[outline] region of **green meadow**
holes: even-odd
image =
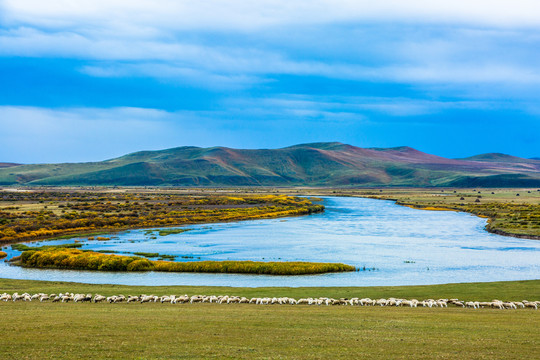
[[[356,357],[383,359],[534,359],[540,357],[540,332],[540,311],[448,308],[416,308],[325,306],[265,306],[242,304],[142,304],[1,302],[0,347],[5,359],[18,358],[62,359],[85,358],[104,359],[113,358],[136,359],[174,358],[265,359],[342,359]],[[298,297],[317,296],[348,297],[352,296],[425,298],[430,297],[456,297],[464,299],[487,300],[494,298],[518,300],[540,298],[540,280],[530,281],[391,287],[299,288],[158,287],[81,284],[0,279],[0,292],[57,292],[68,291],[108,295],[119,294],[232,294],[242,296],[287,296]]]

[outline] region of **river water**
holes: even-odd
[[[484,229],[487,220],[464,213],[417,210],[397,205],[390,201],[342,197],[326,197],[323,202],[327,209],[324,213],[299,217],[187,226],[191,230],[178,234],[160,236],[157,231],[135,230],[112,234],[110,241],[91,241],[84,238],[46,242],[46,244],[60,244],[81,241],[84,249],[116,251],[120,253],[149,252],[179,256],[178,261],[217,260],[293,261],[340,262],[356,266],[362,270],[356,272],[301,276],[277,276],[222,274],[167,273],[154,272],[134,273],[100,272],[64,270],[25,269],[0,262],[0,277],[4,278],[134,285],[205,285],[250,287],[273,286],[365,286],[388,285],[422,285],[448,283],[540,279],[540,241],[512,238],[488,233]],[[19,253],[8,248],[9,258]]]

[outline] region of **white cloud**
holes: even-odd
[[[317,24],[344,21],[405,21],[435,23],[453,23],[458,22],[494,26],[540,26],[540,4],[534,0],[467,0],[445,1],[411,0],[407,1],[397,0],[316,0],[307,2],[298,0],[265,0],[253,1],[231,0],[161,0],[157,1],[145,0],[79,0],[75,1],[55,0],[44,1],[38,0],[5,0],[1,2],[4,21],[11,23],[29,23],[50,28],[86,26],[90,24],[104,26],[117,29],[142,27],[176,29],[252,29],[278,25],[301,24]]]
[[[213,73],[207,70],[203,70],[187,66],[158,63],[143,63],[141,64],[117,64],[109,66],[85,66],[80,69],[82,72],[95,77],[150,77],[159,79],[166,82],[187,84],[194,87],[218,90],[235,90],[251,87],[255,84],[258,84],[269,81],[261,77],[253,76],[246,74],[227,74]]]
[[[250,99],[242,100],[234,99],[228,104],[237,109],[252,107],[257,107],[276,114],[283,113],[302,113],[314,116],[321,114],[348,114],[352,116],[360,114],[361,117],[366,117],[361,114],[373,113],[401,117],[433,114],[447,110],[473,109],[480,110],[502,108],[499,103],[484,101],[442,101],[397,97],[350,96],[312,96],[287,94],[278,97],[263,99]]]
[[[503,84],[540,85],[540,70],[537,63],[528,59],[536,54],[536,49],[525,44],[520,46],[508,45],[501,49],[493,38],[498,36],[491,33],[487,38],[461,36],[456,39],[445,33],[434,39],[425,34],[415,40],[390,39],[386,53],[378,53],[379,63],[362,63],[361,55],[332,59],[316,57],[301,59],[292,59],[296,54],[270,45],[255,48],[239,39],[235,43],[227,45],[166,41],[159,39],[132,39],[97,37],[71,32],[50,33],[30,28],[20,28],[0,31],[0,54],[7,56],[35,56],[76,58],[90,61],[111,62],[83,65],[81,71],[91,76],[106,77],[123,77],[136,76],[150,77],[214,89],[240,89],[269,81],[275,75],[322,76],[335,79],[423,84]],[[368,54],[374,46],[374,42],[381,39],[375,37],[368,40],[359,40],[357,46],[363,46]],[[479,51],[475,45],[481,41],[494,43]],[[356,40],[351,40],[350,46],[355,45]],[[504,34],[505,41],[512,41]],[[521,36],[518,31],[514,38]]]
[[[47,56],[70,57],[101,60],[133,60],[148,59],[171,60],[181,58],[188,58],[192,59],[199,58],[203,59],[207,56],[211,56],[211,50],[197,45],[178,43],[179,42],[169,43],[154,39],[153,40],[139,39],[133,41],[123,38],[97,36],[91,36],[75,32],[66,31],[50,33],[31,28],[24,27],[0,32],[0,54],[6,55],[33,56]]]
[[[449,85],[492,84],[527,86],[540,84],[540,70],[536,61],[540,35],[521,26],[540,26],[540,2],[523,0],[514,2],[477,0],[448,2],[415,0],[407,1],[277,1],[160,1],[84,0],[74,1],[0,0],[0,13],[5,29],[0,31],[0,56],[61,57],[81,59],[89,62],[81,66],[82,73],[99,77],[117,77],[142,76],[216,89],[241,89],[270,81],[277,75],[321,76],[335,79],[400,83],[420,85],[443,84]],[[339,29],[338,23],[370,24],[370,31],[349,33],[349,28]],[[384,25],[395,21],[412,22],[431,25],[407,26],[389,29]],[[310,23],[332,29],[332,35],[325,35],[323,30],[311,35]],[[219,30],[221,37],[213,38],[210,33]],[[336,46],[325,51],[328,44]],[[445,27],[439,23],[453,24]],[[481,29],[485,24],[491,29]]]
[[[175,1],[171,0],[159,1],[82,0],[74,1],[0,0],[0,56],[44,57],[78,59],[80,72],[95,77],[145,77],[219,91],[244,89],[269,84],[280,75],[313,76],[355,81],[408,84],[424,92],[437,91],[445,95],[478,98],[530,97],[539,93],[540,68],[536,60],[540,54],[540,36],[537,29],[540,24],[540,3],[536,1],[495,1],[477,0],[448,2],[415,0],[407,1],[321,0],[308,2],[300,1]]]

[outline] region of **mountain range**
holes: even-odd
[[[223,147],[204,148],[188,146],[156,151],[143,151],[100,162],[24,165],[9,163],[0,163],[0,185],[98,185],[141,186],[347,186],[377,187],[381,186],[436,187],[540,187],[540,160],[522,158],[496,153],[485,154],[459,159],[451,159],[424,153],[409,147],[381,148],[362,148],[336,142],[303,144],[277,149],[235,149]]]

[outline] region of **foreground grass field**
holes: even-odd
[[[509,311],[486,309],[477,310],[456,308],[441,309],[415,308],[277,306],[198,304],[175,305],[165,304],[98,304],[1,302],[0,307],[0,347],[4,358],[43,359],[106,358],[236,358],[249,359],[258,358],[335,359],[358,357],[388,359],[535,359],[540,357],[540,332],[540,311],[529,310]],[[1,279],[0,292],[55,292],[64,291],[100,293],[106,295],[124,293],[183,294],[225,294],[269,296],[369,296],[438,297],[453,296],[465,299],[490,299],[494,298],[529,299],[540,297],[540,281],[531,281],[402,287],[336,288],[259,288],[173,287],[140,287],[9,280]]]
[[[181,306],[154,304],[58,304],[14,303],[0,306],[3,318],[8,319],[0,324],[0,345],[5,358],[58,359],[90,358],[95,359],[120,358],[130,359],[169,358],[240,358],[245,359],[266,358],[327,359],[360,357],[389,359],[536,359],[540,356],[538,327],[540,319],[537,311],[471,311],[460,309],[357,308],[349,307],[272,307],[241,305],[222,306],[213,304],[197,304]]]

